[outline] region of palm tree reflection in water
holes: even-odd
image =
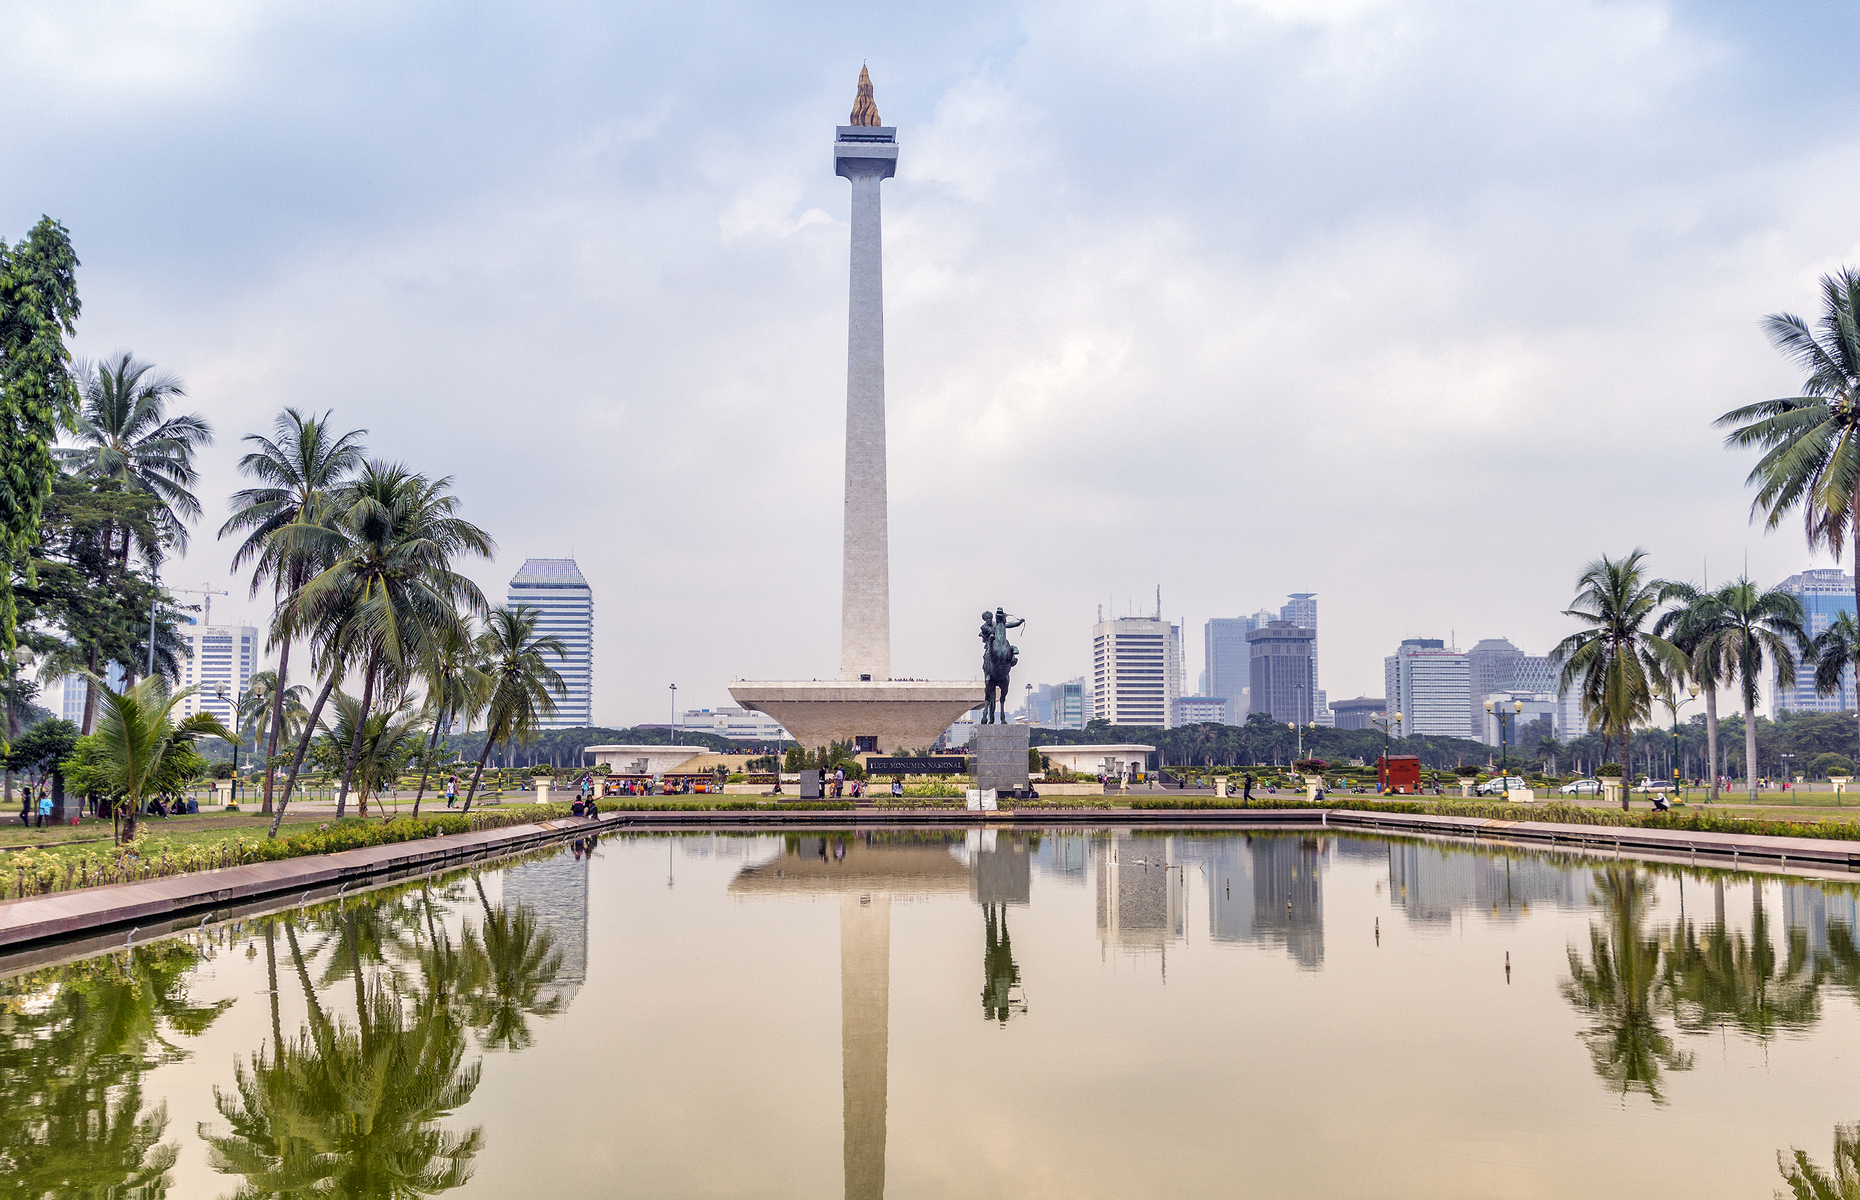
[[[1658,936],[1648,930],[1647,916],[1652,903],[1651,881],[1640,871],[1630,867],[1613,867],[1594,872],[1597,899],[1603,910],[1603,920],[1590,928],[1589,962],[1584,963],[1574,948],[1569,951],[1570,978],[1563,985],[1563,995],[1574,1007],[1593,1016],[1589,1028],[1580,1035],[1590,1051],[1596,1073],[1625,1097],[1630,1092],[1645,1093],[1657,1104],[1665,1102],[1661,1089],[1661,1072],[1691,1069],[1694,1054],[1678,1050],[1659,1022],[1658,1011],[1667,990],[1660,971],[1661,956]]]
[[[205,1006],[189,1002],[186,983],[203,952],[184,941],[170,940],[11,979],[0,992],[0,1170],[8,1195],[21,1197],[110,1196],[154,1198],[166,1196],[179,1147],[162,1139],[168,1122],[166,1103],[143,1107],[142,1077],[157,1065],[182,1061],[188,1054],[166,1035],[199,1036],[233,1003],[229,999]]]
[[[474,878],[484,915],[481,929],[466,921],[457,937],[441,921],[429,884],[330,916],[322,946],[306,955],[299,941],[297,919],[285,916],[267,931],[274,1038],[246,1063],[236,1061],[233,1090],[215,1092],[216,1106],[231,1126],[225,1134],[201,1125],[216,1170],[245,1177],[237,1198],[335,1196],[390,1200],[437,1195],[468,1182],[485,1137],[478,1127],[459,1134],[441,1123],[470,1100],[480,1080],[481,1062],[465,1060],[469,1033],[476,1033],[481,1050],[517,1049],[530,1044],[529,1017],[554,1014],[561,1001],[542,998],[562,959],[528,907],[492,904]],[[308,1017],[293,1038],[281,1034],[273,933],[281,923]],[[331,985],[342,980],[353,988],[354,1019],[327,1011],[324,996]],[[330,952],[318,982],[313,982],[311,966],[324,948]]]

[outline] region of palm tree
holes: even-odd
[[[417,817],[430,769],[430,760],[442,730],[455,720],[463,719],[467,728],[483,711],[490,698],[492,679],[480,666],[475,638],[459,642],[433,641],[420,667],[426,694],[426,706],[433,726],[423,766],[421,781],[415,798],[413,813]]]
[[[295,523],[280,531],[281,544],[290,551],[329,555],[335,561],[304,584],[288,605],[309,622],[338,617],[362,674],[361,705],[338,796],[337,817],[342,816],[366,718],[380,690],[398,692],[409,680],[427,645],[466,637],[465,615],[484,612],[488,605],[476,585],[450,567],[457,554],[491,555],[494,546],[485,531],[454,515],[458,503],[447,478],[430,480],[396,465],[370,462],[336,495],[337,517],[328,527]]]
[[[191,687],[170,693],[160,677],[147,678],[120,692],[111,688],[101,677],[89,676],[89,686],[98,692],[102,710],[92,744],[98,757],[102,779],[124,816],[124,840],[134,840],[139,815],[149,798],[157,794],[164,760],[178,747],[188,745],[195,736],[215,736],[233,743],[238,737],[209,712],[195,713],[176,725],[169,718],[178,702],[198,689]]]
[[[424,718],[403,700],[393,709],[380,708],[362,721],[359,700],[339,692],[335,697],[335,720],[328,723],[325,736],[337,752],[352,744],[360,746],[354,765],[354,775],[361,814],[366,816],[368,797],[391,789],[402,765],[418,748]],[[355,726],[358,720],[364,724],[358,739]]]
[[[1672,582],[1665,586],[1661,600],[1678,602],[1675,607],[1662,614],[1655,626],[1655,632],[1671,640],[1687,656],[1691,677],[1700,685],[1704,701],[1710,782],[1709,801],[1716,803],[1719,793],[1719,767],[1717,691],[1726,681],[1716,659],[1699,652],[1713,635],[1727,628],[1732,621],[1721,602],[1720,592],[1703,591],[1687,583]]]
[[[486,738],[462,810],[468,812],[493,742],[528,741],[539,731],[542,720],[555,713],[555,698],[566,695],[566,686],[559,673],[545,663],[544,655],[566,658],[566,648],[558,637],[537,634],[539,611],[527,605],[491,609],[485,631],[477,640],[483,669],[492,681],[486,712]]]
[[[1860,687],[1860,624],[1856,623],[1853,614],[1843,612],[1838,615],[1828,628],[1815,638],[1812,645],[1817,694],[1824,696],[1838,694],[1844,679],[1854,680]]]
[[[1756,802],[1756,733],[1755,708],[1766,655],[1773,661],[1777,682],[1782,688],[1793,687],[1797,658],[1809,656],[1812,643],[1803,629],[1805,617],[1799,598],[1779,589],[1762,590],[1745,578],[1719,588],[1712,602],[1716,615],[1709,630],[1702,634],[1696,652],[1706,678],[1738,683],[1743,703],[1746,773],[1750,802]]]
[[[1823,308],[1817,331],[1793,313],[1771,314],[1762,325],[1773,346],[1807,375],[1800,395],[1760,402],[1731,410],[1716,420],[1716,426],[1734,426],[1725,443],[1734,447],[1757,447],[1764,452],[1745,481],[1758,487],[1751,514],[1764,512],[1767,528],[1775,528],[1792,509],[1801,508],[1808,547],[1827,546],[1838,559],[1860,521],[1860,323],[1860,271],[1847,267],[1820,280]],[[1860,606],[1860,572],[1856,572],[1856,604]]]
[[[186,551],[188,539],[186,520],[198,519],[202,508],[190,488],[196,481],[193,452],[212,443],[212,428],[199,414],[167,417],[168,401],[186,396],[181,381],[123,353],[100,365],[85,364],[78,372],[83,404],[69,431],[78,445],[61,453],[59,457],[80,474],[119,481],[127,489],[150,493],[162,503],[154,523],[161,544],[140,547],[152,565],[160,562],[165,545]],[[119,558],[125,568],[131,551],[131,530],[123,529]]]
[[[1603,733],[1605,755],[1618,739],[1625,755],[1634,723],[1649,718],[1656,683],[1683,674],[1687,666],[1684,654],[1669,641],[1646,628],[1658,607],[1664,585],[1646,577],[1641,564],[1646,553],[1638,548],[1620,560],[1603,557],[1587,566],[1578,581],[1579,591],[1571,608],[1563,613],[1587,624],[1589,628],[1565,638],[1552,652],[1552,660],[1562,662],[1558,691],[1579,687],[1584,713]]]
[[[360,440],[367,430],[353,430],[336,437],[331,428],[328,410],[320,418],[287,407],[274,423],[274,436],[248,435],[242,440],[256,447],[239,461],[239,470],[260,485],[239,491],[231,499],[233,513],[218,532],[221,538],[241,532],[246,535],[232,562],[235,571],[248,562],[253,563],[252,596],[268,581],[280,606],[316,573],[315,563],[304,556],[285,553],[285,539],[274,537],[281,529],[304,520],[304,515],[353,474],[362,461],[364,452]],[[278,740],[284,723],[282,705],[287,696],[281,692],[274,696],[271,730],[266,750],[266,769],[262,812],[271,812]],[[291,641],[271,639],[279,650],[278,679],[287,679]]]

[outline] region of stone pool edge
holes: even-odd
[[[275,898],[301,892],[305,901],[342,894],[358,883],[390,881],[614,828],[621,824],[612,813],[595,819],[572,817],[525,825],[426,838],[324,854],[213,869],[132,882],[66,890],[0,902],[0,954],[81,938],[103,950],[141,935],[154,939],[191,922],[224,919],[275,906]]]

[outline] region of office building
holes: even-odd
[[[1835,567],[1803,571],[1780,582],[1777,588],[1796,596],[1805,611],[1804,629],[1811,637],[1824,633],[1841,613],[1854,614],[1855,604],[1853,576]],[[1772,664],[1769,683],[1771,712],[1776,713],[1787,711],[1834,712],[1853,711],[1856,707],[1855,682],[1851,666],[1843,671],[1839,688],[1827,696],[1818,695],[1813,667],[1797,664],[1793,686],[1781,687],[1775,668]]]
[[[179,715],[185,717],[200,712],[210,712],[230,728],[235,728],[237,707],[256,670],[260,645],[258,630],[249,626],[219,626],[184,624],[176,629],[185,646],[181,663],[180,688],[194,687],[198,690],[182,698],[177,707]]]
[[[1386,700],[1391,711],[1402,713],[1394,731],[1397,736],[1447,736],[1467,738],[1474,732],[1470,722],[1470,684],[1466,652],[1448,647],[1439,639],[1404,639],[1396,653],[1385,658]]]
[[[528,558],[508,586],[507,605],[525,605],[538,610],[537,635],[558,637],[567,651],[561,659],[546,658],[547,665],[561,674],[567,693],[556,698],[556,712],[541,723],[544,728],[583,727],[593,725],[591,708],[593,608],[592,591],[573,558],[553,559]]]
[[[1329,706],[1327,691],[1320,688],[1316,692],[1317,698],[1312,722],[1320,727],[1329,728],[1334,727],[1335,723],[1334,715]],[[1315,680],[1316,664],[1315,644],[1314,642],[1313,665],[1313,675]]]
[[[1203,695],[1224,697],[1236,702],[1251,683],[1250,653],[1245,634],[1259,626],[1254,617],[1208,619],[1204,626],[1204,677],[1200,689]],[[1246,714],[1245,709],[1235,706],[1231,712],[1236,722],[1243,722]]]
[[[1059,729],[1084,729],[1090,709],[1090,696],[1082,676],[1060,684],[1052,685],[1051,702],[1051,727]]]
[[[1176,698],[1174,726],[1182,726],[1200,724],[1231,724],[1231,708],[1228,699],[1221,697],[1199,695]]]
[[[1098,621],[1093,628],[1092,716],[1114,724],[1171,728],[1174,720],[1174,702],[1181,693],[1185,673],[1180,626],[1160,618],[1160,607],[1155,618],[1129,617]]]
[[[39,703],[60,718],[81,726],[88,693],[88,680],[81,675],[74,673],[43,683]],[[104,670],[104,678],[111,688],[121,690],[125,677],[123,669],[117,663],[108,663]]]
[[[1339,729],[1354,730],[1377,728],[1370,718],[1382,716],[1387,710],[1386,700],[1382,698],[1359,697],[1354,699],[1335,702],[1330,707],[1335,719],[1335,727]]]
[[[1318,617],[1315,593],[1294,593],[1289,595],[1287,603],[1280,608],[1280,619],[1313,631],[1311,651],[1311,675],[1313,688],[1319,686],[1321,679],[1319,668],[1319,651],[1317,641]]]
[[[1297,626],[1288,621],[1276,620],[1247,634],[1250,655],[1252,712],[1268,712],[1275,720],[1288,723],[1311,724],[1317,698],[1314,671],[1315,630]]]
[[[1469,733],[1461,736],[1482,737],[1485,721],[1482,707],[1484,699],[1493,693],[1513,688],[1515,672],[1525,655],[1506,638],[1489,638],[1478,641],[1466,655],[1470,694]]]

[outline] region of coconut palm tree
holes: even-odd
[[[1805,617],[1799,598],[1781,589],[1761,589],[1745,577],[1716,590],[1712,604],[1715,615],[1709,630],[1701,634],[1696,653],[1707,677],[1737,684],[1743,704],[1746,773],[1750,802],[1756,802],[1756,734],[1755,709],[1767,657],[1771,662],[1780,687],[1793,686],[1797,661],[1811,655],[1811,642],[1803,628]]]
[[[558,637],[537,634],[539,611],[527,605],[491,609],[484,630],[477,641],[482,669],[492,681],[486,712],[486,739],[462,808],[468,812],[493,742],[528,742],[540,730],[542,720],[555,713],[555,699],[566,695],[566,686],[559,673],[547,664],[544,657],[566,658],[566,647]]]
[[[193,464],[194,451],[212,444],[212,428],[200,415],[166,416],[168,402],[186,395],[181,382],[124,352],[99,365],[84,364],[77,372],[82,405],[69,431],[77,445],[59,453],[68,467],[85,476],[118,480],[124,487],[153,494],[163,506],[154,519],[159,544],[143,544],[138,548],[152,565],[159,564],[168,545],[186,551],[188,540],[187,522],[200,517],[201,506],[190,489],[198,479]],[[131,551],[132,533],[127,527],[121,532],[120,563],[126,568]]]
[[[1686,583],[1670,582],[1663,588],[1662,600],[1675,603],[1674,607],[1661,615],[1655,626],[1655,632],[1666,637],[1687,656],[1691,678],[1700,685],[1704,702],[1710,782],[1709,800],[1716,803],[1719,793],[1719,766],[1717,692],[1727,682],[1720,663],[1712,656],[1699,653],[1712,636],[1735,623],[1722,604],[1720,592],[1702,590]]]
[[[1757,487],[1751,514],[1763,513],[1768,528],[1775,528],[1789,512],[1800,509],[1809,547],[1826,546],[1838,557],[1855,534],[1860,514],[1860,270],[1845,268],[1821,279],[1822,313],[1814,328],[1793,313],[1771,314],[1762,325],[1773,346],[1806,375],[1799,395],[1750,404],[1725,413],[1714,424],[1733,427],[1725,440],[1728,446],[1757,448],[1764,451],[1746,480]],[[1856,578],[1856,603],[1860,606],[1860,577]]]
[[[335,496],[336,519],[326,527],[297,522],[278,531],[284,549],[333,559],[332,564],[307,581],[289,603],[299,618],[313,623],[337,617],[363,676],[359,718],[345,762],[336,815],[342,816],[362,733],[378,692],[396,693],[410,681],[424,649],[435,643],[465,638],[467,617],[488,607],[477,585],[452,569],[452,560],[463,553],[488,557],[495,547],[485,531],[455,515],[458,499],[450,493],[450,478],[431,480],[395,465],[370,461]]]
[[[1688,667],[1682,650],[1650,629],[1665,585],[1647,577],[1641,564],[1646,552],[1639,549],[1619,560],[1605,556],[1587,566],[1578,580],[1578,593],[1571,608],[1563,613],[1584,623],[1589,627],[1562,640],[1552,652],[1552,660],[1562,663],[1558,691],[1579,687],[1584,714],[1602,730],[1605,755],[1617,740],[1625,756],[1634,724],[1650,717],[1654,692],[1660,682],[1683,676]]]
[[[149,799],[160,792],[163,762],[178,748],[190,745],[194,737],[211,736],[234,742],[237,736],[209,712],[196,713],[175,724],[169,719],[177,703],[198,689],[192,686],[171,693],[159,676],[145,679],[119,693],[100,677],[89,676],[89,687],[98,691],[102,708],[92,744],[100,780],[124,815],[124,840],[134,840],[139,816]]]
[[[1842,612],[1813,642],[1813,658],[1817,693],[1824,696],[1838,694],[1844,680],[1854,681],[1860,688],[1860,623],[1856,623],[1853,614]]]
[[[357,740],[355,726],[361,720],[359,699],[339,693],[334,698],[334,720],[326,723],[325,739],[337,754],[352,744],[359,746],[353,772],[361,815],[366,815],[368,799],[391,789],[401,767],[418,749],[425,718],[403,699],[393,708],[380,707],[367,717]]]
[[[413,810],[417,817],[429,773],[431,756],[441,732],[453,722],[462,719],[467,729],[483,711],[490,698],[493,680],[481,667],[475,638],[459,642],[434,640],[430,645],[419,669],[425,689],[427,711],[433,725]]]
[[[332,430],[329,410],[319,417],[287,407],[274,422],[274,436],[248,435],[242,440],[255,447],[240,460],[239,470],[260,485],[236,492],[231,499],[233,513],[218,532],[221,538],[241,533],[245,535],[232,563],[234,571],[249,563],[253,565],[252,596],[268,581],[280,606],[317,572],[318,564],[305,556],[285,553],[285,539],[275,537],[279,530],[303,520],[304,515],[356,472],[365,454],[360,440],[368,431],[352,430],[339,436]],[[288,693],[275,693],[267,751],[262,812],[271,812],[275,771],[273,764],[284,719],[282,708]],[[288,679],[291,639],[280,642],[271,640],[279,651],[278,678]]]

